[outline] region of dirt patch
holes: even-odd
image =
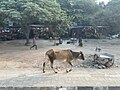
[[[0,46],[23,46],[25,44],[21,42],[8,41],[3,41],[5,42],[0,42]]]
[[[89,40],[87,42],[83,42],[83,47],[78,47],[77,44],[73,45],[67,45],[65,41],[62,45],[56,46],[52,46],[52,44],[49,45],[49,41],[44,40],[44,41],[42,40],[38,42],[38,50],[29,50],[29,47],[26,47],[22,44],[24,44],[24,41],[18,40],[16,41],[10,41],[0,42],[0,69],[7,68],[12,68],[10,69],[18,68],[16,69],[25,68],[35,68],[43,70],[42,69],[42,63],[46,60],[44,55],[47,50],[50,49],[71,49],[75,51],[83,51],[83,52],[85,55],[86,60],[84,61],[78,61],[72,62],[74,66],[74,67],[81,68],[86,68],[81,65],[83,64],[89,66],[87,67],[92,67],[91,64],[92,64],[90,60],[87,60],[87,57],[92,54],[94,54],[94,51],[96,47],[100,47],[102,50],[103,51],[111,52],[116,56],[114,57],[120,58],[118,52],[119,54],[120,48],[118,48],[120,45],[118,44],[120,40],[112,41],[107,40],[106,39],[104,43],[103,41],[105,40]],[[64,62],[55,62],[54,65],[55,68],[64,69],[67,67],[69,67],[69,65]],[[46,68],[46,69],[50,70],[50,64],[48,64]],[[111,42],[116,44],[113,47],[111,44]],[[4,47],[4,45],[7,45],[7,47]],[[116,62],[120,62],[120,61],[116,61]],[[20,46],[19,47],[19,48],[16,47]],[[13,47],[10,46],[12,45]],[[40,48],[43,47],[45,48]]]

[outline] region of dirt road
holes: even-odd
[[[77,86],[75,85],[84,86],[91,86],[103,85],[103,81],[105,86],[108,85],[114,85],[119,86],[120,84],[120,47],[120,41],[119,39],[107,40],[103,39],[99,40],[98,39],[94,40],[89,39],[87,40],[83,40],[83,47],[79,47],[78,44],[73,45],[71,44],[66,44],[67,41],[63,41],[65,42],[61,45],[57,46],[53,46],[53,42],[51,42],[47,40],[37,40],[38,48],[38,50],[33,50],[35,49],[30,50],[30,46],[24,46],[24,40],[4,41],[0,41],[0,86],[53,86],[68,85]],[[83,51],[84,54],[86,59],[89,55],[92,55],[96,52],[94,51],[96,47],[100,47],[101,48],[103,52],[107,52],[113,54],[115,57],[115,64],[111,68],[105,69],[100,69],[88,67],[86,68],[81,66],[81,64],[85,61],[78,61],[74,62],[73,61],[74,65],[73,71],[68,74],[65,73],[65,67],[66,63],[56,62],[55,63],[54,67],[61,67],[59,73],[55,75],[48,65],[46,69],[48,73],[44,74],[42,72],[42,63],[46,60],[44,55],[47,50],[50,49],[71,49],[75,51]]]

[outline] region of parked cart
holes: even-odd
[[[95,53],[93,59],[94,59],[94,63],[97,63],[99,65],[104,65],[106,68],[109,67],[113,66],[114,62],[114,55],[107,53],[102,53],[98,52],[100,53]]]

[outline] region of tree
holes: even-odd
[[[112,34],[116,34],[116,33],[120,32],[120,27],[119,22],[120,24],[120,19],[119,14],[120,16],[120,10],[119,12],[120,8],[120,0],[112,0],[105,6],[106,7],[102,9],[97,13],[96,13],[92,21],[93,24],[96,25],[100,25],[108,27],[107,28],[106,33]]]
[[[26,38],[26,44],[24,45],[28,45],[29,43],[29,34],[30,32],[29,25],[36,22],[43,23],[47,21],[48,21],[50,25],[51,22],[56,22],[62,20],[60,21],[64,21],[66,18],[65,12],[62,10],[61,9],[59,4],[55,2],[57,1],[55,0],[27,0],[1,0],[0,3],[0,11],[6,15],[6,17],[3,17],[5,21],[5,18],[9,18],[9,20],[14,21],[19,21],[22,28],[25,34]]]
[[[99,10],[99,6],[97,4],[95,0],[57,0],[58,2],[59,3],[60,3],[62,9],[66,11],[71,20],[77,24],[75,25],[90,25],[90,20],[93,15]]]

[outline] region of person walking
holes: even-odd
[[[34,34],[32,41],[33,44],[30,48],[30,49],[34,47],[35,47],[36,51],[37,49],[36,38]]]

